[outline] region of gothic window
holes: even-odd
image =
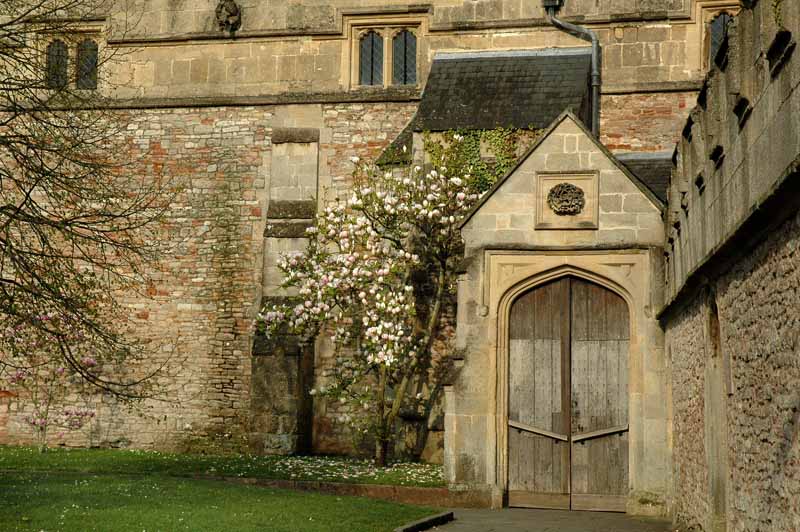
[[[733,17],[725,11],[716,16],[710,23],[708,29],[709,36],[708,45],[708,64],[712,65],[717,55],[727,38],[728,31],[728,27]]]
[[[68,49],[66,44],[60,40],[54,40],[48,46],[46,52],[46,87],[54,89],[58,89],[66,87],[68,80]]]
[[[360,43],[359,64],[359,85],[383,85],[383,40],[380,34],[374,31],[370,31],[361,37]]]
[[[398,85],[411,85],[416,84],[416,36],[411,32],[407,30],[403,30],[393,37],[392,59],[393,67],[393,84]]]
[[[76,85],[78,89],[96,89],[98,77],[98,46],[96,42],[90,39],[86,39],[78,44],[76,58]]]

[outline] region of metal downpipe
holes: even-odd
[[[591,71],[592,101],[592,120],[591,129],[594,136],[599,139],[600,127],[600,94],[601,82],[600,59],[600,45],[598,36],[595,32],[587,28],[569,23],[558,19],[555,15],[556,7],[549,6],[545,8],[548,22],[561,30],[580,38],[591,42],[592,46]]]

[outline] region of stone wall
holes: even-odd
[[[797,303],[800,299],[800,215],[780,226],[761,246],[739,261],[731,272],[713,283],[721,324],[722,356],[726,357],[730,368],[727,412],[716,412],[728,422],[726,522],[729,530],[792,530],[800,520],[797,496],[800,491],[800,315]],[[709,448],[706,438],[706,406],[704,401],[709,383],[706,373],[708,352],[704,320],[707,309],[701,298],[696,298],[667,328],[668,348],[671,360],[674,425],[673,429],[675,496],[675,516],[680,525],[714,531]]]
[[[800,522],[797,500],[800,487],[800,316],[797,303],[800,289],[800,207],[798,162],[800,158],[800,94],[796,89],[800,81],[795,42],[800,32],[800,5],[796,2],[761,2],[741,11],[730,30],[727,54],[721,53],[683,130],[669,192],[666,241],[667,303],[659,315],[665,330],[670,363],[673,428],[674,513],[678,524],[697,530],[794,530]]]
[[[140,415],[105,399],[98,405],[98,415],[90,430],[66,438],[69,445],[127,446],[179,450],[245,449],[251,441],[251,401],[258,399],[272,408],[274,395],[290,390],[296,377],[292,364],[277,364],[267,380],[274,386],[255,399],[251,393],[251,375],[265,382],[265,369],[252,367],[253,321],[265,290],[273,290],[279,280],[270,276],[278,249],[266,247],[270,238],[265,238],[271,183],[278,168],[272,167],[272,133],[283,128],[317,127],[319,134],[319,163],[312,165],[322,187],[346,182],[353,166],[345,152],[375,157],[405,126],[414,108],[406,103],[331,105],[324,114],[321,105],[287,106],[216,107],[137,111],[130,114],[129,141],[135,172],[168,180],[180,189],[169,207],[166,235],[170,252],[154,275],[146,296],[127,295],[123,302],[133,310],[139,336],[153,348],[147,363],[152,367],[168,361],[164,372],[156,377],[161,401],[146,401]],[[22,418],[24,406],[4,394],[0,399],[0,443],[31,441],[31,435]],[[298,415],[291,405],[275,401],[275,420],[266,420],[257,433],[290,434],[294,426],[284,418]],[[290,241],[286,251],[303,243]]]
[[[738,264],[732,272],[717,283],[717,298],[722,326],[723,351],[731,358],[731,393],[728,402],[730,484],[729,530],[791,530],[800,524],[800,507],[797,503],[800,492],[800,307],[800,214],[783,224],[756,250]]]
[[[667,355],[670,366],[670,385],[672,389],[672,405],[674,412],[672,432],[674,493],[675,520],[690,527],[699,525],[701,517],[709,515],[709,497],[708,490],[709,476],[705,442],[705,409],[704,398],[706,355],[703,321],[704,308],[701,302],[695,302],[669,327]]]
[[[522,20],[541,20],[544,16],[543,3],[514,0],[437,0],[424,4],[411,0],[263,0],[239,0],[243,21],[241,32],[271,31],[285,33],[292,31],[335,31],[340,26],[342,17],[348,15],[401,13],[410,11],[430,14],[435,26],[442,29],[462,26]],[[215,16],[216,0],[185,1],[164,0],[144,0],[139,3],[142,14],[135,24],[121,15],[116,16],[119,29],[129,28],[129,32],[137,36],[151,35],[166,36],[193,34],[212,34],[218,31]],[[650,19],[658,17],[685,17],[689,15],[691,0],[614,0],[600,3],[593,0],[569,0],[564,10],[565,16],[576,16],[590,20],[607,20],[611,18],[641,19],[645,15]]]
[[[255,98],[280,95],[301,103],[300,94],[339,94],[340,98],[371,98],[379,100],[414,97],[424,85],[436,52],[524,49],[573,46],[585,46],[585,42],[549,26],[543,17],[541,2],[512,0],[460,0],[435,2],[432,7],[387,0],[363,5],[319,0],[316,5],[279,3],[273,6],[243,3],[245,24],[235,39],[213,28],[212,0],[196,3],[152,0],[139,7],[145,10],[124,13],[130,27],[124,31],[112,28],[108,37],[110,46],[120,59],[102,66],[113,74],[102,88],[120,98],[136,98],[139,105],[153,105],[162,99],[211,98]],[[707,24],[711,15],[723,9],[737,10],[738,0],[672,0],[666,4],[649,0],[605,2],[569,0],[560,14],[567,20],[588,24],[598,35],[603,51],[603,91],[611,94],[650,91],[695,91],[707,68]],[[358,41],[361,31],[374,28],[387,34],[401,27],[412,28],[417,36],[417,84],[393,88],[386,79],[386,87],[361,87],[358,83]],[[295,20],[289,29],[281,19],[288,16]]]
[[[683,135],[676,151],[676,172],[670,190],[668,249],[669,254],[668,296],[673,299],[690,279],[691,275],[714,255],[723,243],[747,222],[754,207],[765,203],[788,178],[800,152],[800,91],[795,90],[800,83],[800,63],[794,50],[794,42],[800,34],[800,2],[783,2],[780,28],[772,4],[766,1],[751,9],[744,9],[731,26],[727,59],[710,72],[700,99],[683,128]]]
[[[145,402],[141,417],[104,398],[86,440],[68,439],[69,444],[122,445],[187,450],[198,448],[239,448],[245,443],[250,381],[250,351],[252,324],[259,298],[259,271],[265,183],[268,177],[263,155],[269,151],[268,126],[274,110],[262,108],[237,109],[211,108],[138,112],[125,117],[130,120],[127,132],[134,172],[168,181],[178,189],[168,211],[165,234],[169,255],[152,273],[153,281],[142,298],[130,293],[122,301],[135,312],[136,335],[148,343],[148,370],[166,362],[165,371],[155,377],[158,400]],[[13,440],[28,438],[29,433],[19,414],[10,420],[9,436]]]

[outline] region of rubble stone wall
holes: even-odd
[[[730,378],[727,402],[728,450],[727,526],[730,531],[759,530],[792,530],[800,520],[797,496],[800,489],[800,316],[800,215],[787,221],[753,252],[739,262],[731,272],[713,283],[721,322],[722,353],[730,365]],[[705,303],[699,297],[667,328],[667,342],[671,360],[674,419],[673,433],[675,494],[675,517],[681,525],[712,531],[710,477],[705,432],[705,370],[708,356],[704,328]]]
[[[683,129],[670,186],[665,240],[666,304],[660,314],[669,354],[673,426],[673,508],[677,523],[690,529],[710,532],[755,530],[780,531],[796,529],[800,520],[797,498],[800,490],[800,225],[798,186],[800,151],[800,65],[795,47],[800,31],[800,5],[796,2],[760,2],[743,9],[730,27],[727,54],[720,54]]]
[[[276,388],[260,398],[251,396],[253,323],[264,293],[280,282],[273,278],[265,285],[265,271],[273,273],[277,249],[265,250],[265,231],[270,183],[273,178],[271,137],[274,129],[290,127],[318,127],[320,132],[319,180],[322,186],[346,182],[353,168],[348,155],[376,156],[406,126],[415,106],[401,103],[350,104],[287,106],[216,107],[137,111],[129,115],[128,143],[136,172],[170,181],[179,191],[172,201],[166,222],[165,237],[169,239],[170,254],[152,274],[153,282],[141,297],[131,294],[123,302],[132,309],[139,336],[153,349],[146,362],[150,368],[166,363],[165,369],[156,379],[159,400],[148,401],[134,412],[111,400],[98,398],[98,416],[89,429],[65,437],[67,445],[128,446],[184,451],[247,449],[252,400],[268,402],[271,396],[292,387],[296,365],[275,363],[277,373],[268,375]],[[0,443],[31,443],[33,435],[24,421],[25,404],[0,390]],[[279,419],[271,426],[273,432],[290,434],[294,425]],[[256,378],[265,377],[260,370],[255,372]],[[277,401],[276,411],[285,406]]]

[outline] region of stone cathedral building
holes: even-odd
[[[268,453],[350,453],[349,437],[335,421],[337,409],[307,395],[332,362],[324,344],[268,346],[253,331],[253,320],[264,298],[279,296],[278,253],[302,248],[304,231],[329,191],[347,190],[353,156],[375,160],[392,144],[413,147],[421,132],[508,126],[542,131],[511,172],[499,181],[463,223],[466,258],[459,282],[457,314],[458,373],[445,391],[440,437],[425,456],[443,461],[448,485],[472,504],[622,511],[673,516],[681,524],[701,530],[800,530],[800,89],[800,64],[795,49],[800,29],[800,1],[786,0],[433,0],[425,4],[400,0],[137,0],[133,12],[87,21],[79,40],[54,36],[53,48],[70,62],[100,46],[126,53],[97,84],[131,120],[131,144],[150,155],[142,172],[163,172],[185,185],[171,209],[179,231],[174,251],[146,300],[132,300],[144,335],[172,346],[187,361],[181,372],[162,383],[176,403],[156,403],[144,418],[106,404],[83,444],[192,451],[221,449]],[[14,398],[0,393],[0,443],[27,439]]]

